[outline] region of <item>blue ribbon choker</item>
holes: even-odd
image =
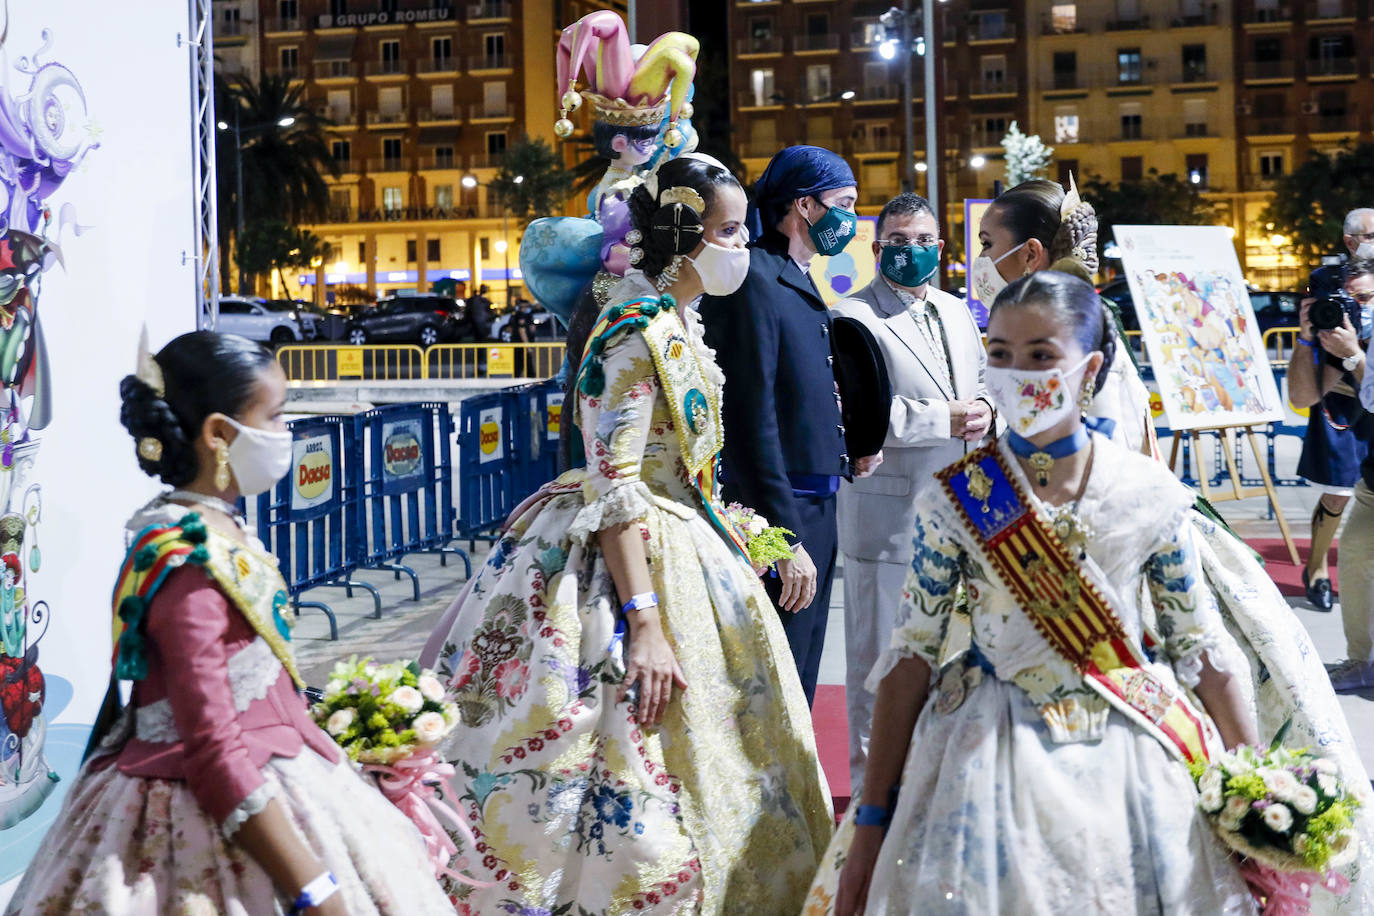
[[[1080,425],[1073,433],[1048,444],[1041,448],[1028,439],[1012,431],[1008,431],[1008,443],[1015,454],[1025,459],[1037,476],[1037,483],[1042,487],[1048,485],[1050,472],[1056,460],[1072,455],[1086,446],[1090,442],[1089,428],[1085,425]]]

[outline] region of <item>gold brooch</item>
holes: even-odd
[[[981,510],[985,513],[990,512],[988,500],[992,492],[993,486],[992,482],[980,464],[974,464],[967,474],[968,491],[971,496],[982,503]]]
[[[137,447],[137,451],[140,457],[150,462],[156,462],[160,461],[163,453],[163,445],[156,437],[144,437],[139,440]]]
[[[1041,487],[1048,486],[1049,476],[1055,462],[1054,458],[1044,451],[1036,451],[1030,455],[1027,461],[1036,474],[1038,483]]]

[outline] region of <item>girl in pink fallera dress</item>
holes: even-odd
[[[451,914],[453,909],[435,880],[420,837],[406,818],[352,770],[338,748],[309,718],[289,643],[285,585],[272,558],[233,513],[238,496],[263,492],[288,471],[292,444],[282,419],[286,379],[268,352],[244,338],[197,331],[175,339],[154,357],[142,353],[138,373],[123,380],[121,420],[134,438],[141,468],[175,487],[137,512],[129,524],[129,548],[116,590],[116,669],[82,769],[5,914],[139,914],[193,914],[349,916]],[[121,708],[118,680],[132,680],[131,701]]]

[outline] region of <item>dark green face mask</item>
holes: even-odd
[[[930,281],[938,268],[940,253],[938,244],[927,246],[910,243],[902,246],[885,245],[880,248],[880,265],[883,275],[896,284],[903,287],[914,288]]]
[[[822,217],[814,223],[809,224],[809,234],[819,254],[826,256],[838,255],[854,237],[857,224],[857,216],[855,212],[830,206]]]

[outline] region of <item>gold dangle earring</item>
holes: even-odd
[[[216,448],[216,469],[214,477],[214,484],[217,490],[222,491],[228,489],[231,481],[229,465],[229,451],[227,445],[222,440]]]
[[[1085,414],[1090,410],[1095,395],[1092,389],[1092,384],[1090,383],[1085,385],[1080,394],[1078,401],[1078,405],[1081,411]]]

